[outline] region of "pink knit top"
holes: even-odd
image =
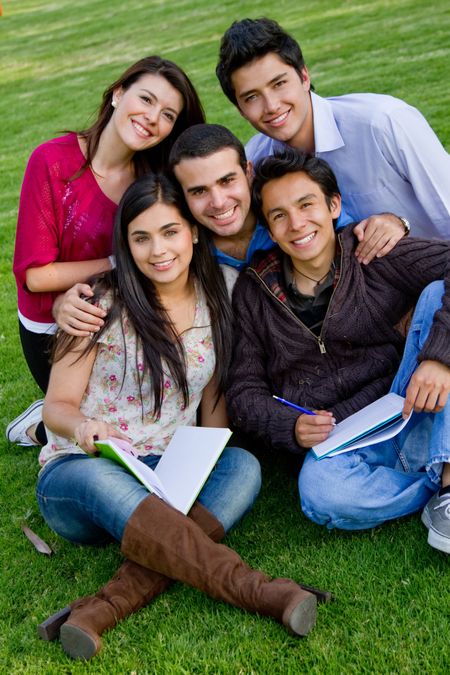
[[[66,262],[92,260],[107,257],[112,252],[112,231],[117,205],[102,192],[91,170],[87,168],[76,180],[71,180],[85,162],[76,134],[72,133],[43,143],[35,149],[28,162],[21,191],[13,268],[17,283],[19,312],[27,319],[43,323],[53,323],[51,311],[56,292],[32,293],[26,288],[25,276],[28,268],[43,266],[52,262]]]

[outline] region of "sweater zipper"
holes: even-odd
[[[338,282],[334,288],[330,299],[319,336],[315,335],[292,311],[289,307],[280,300],[267,285],[260,275],[256,271],[254,268],[249,268],[257,277],[266,290],[290,315],[295,321],[310,333],[317,342],[321,354],[325,354],[327,353],[325,344],[322,338],[322,334],[332,301],[335,293],[340,283],[342,277],[343,261],[343,254],[341,257],[341,264]],[[342,252],[342,245],[341,236],[337,234],[340,245]]]
[[[260,275],[256,271],[254,268],[250,268],[251,270],[259,280],[262,285],[268,294],[271,295],[294,320],[298,324],[308,332],[309,332],[314,339],[318,342],[319,349],[321,354],[325,354],[326,350],[325,345],[321,337],[316,335],[294,314],[290,308],[279,299],[267,285]]]

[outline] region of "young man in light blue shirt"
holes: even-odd
[[[447,184],[450,171],[450,157],[422,115],[414,108],[391,96],[371,94],[355,94],[325,99],[312,92],[310,78],[298,43],[274,21],[267,19],[245,19],[233,24],[222,38],[217,74],[224,92],[246,118],[260,133],[251,139],[246,148],[248,158],[254,162],[288,145],[314,154],[326,160],[334,170],[341,188],[344,207],[365,232],[357,254],[362,260],[373,246],[394,238],[398,240],[411,223],[412,232],[417,236],[448,238],[450,230],[450,191]]]
[[[253,171],[252,165],[246,158],[244,147],[234,134],[223,126],[214,124],[199,124],[191,127],[178,137],[172,148],[169,159],[169,166],[182,188],[191,213],[198,222],[210,230],[215,254],[218,262],[240,271],[248,265],[256,250],[269,250],[275,246],[267,231],[257,220],[251,208],[251,193],[250,189]]]

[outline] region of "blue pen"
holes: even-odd
[[[313,412],[289,401],[283,398],[273,395],[273,398],[277,400],[285,405],[297,410],[305,414],[309,415],[313,415],[317,414]]]

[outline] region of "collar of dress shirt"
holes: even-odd
[[[315,152],[320,153],[333,151],[345,145],[344,141],[340,133],[335,120],[331,104],[328,100],[319,96],[311,91],[311,96],[314,124],[314,132]]]

